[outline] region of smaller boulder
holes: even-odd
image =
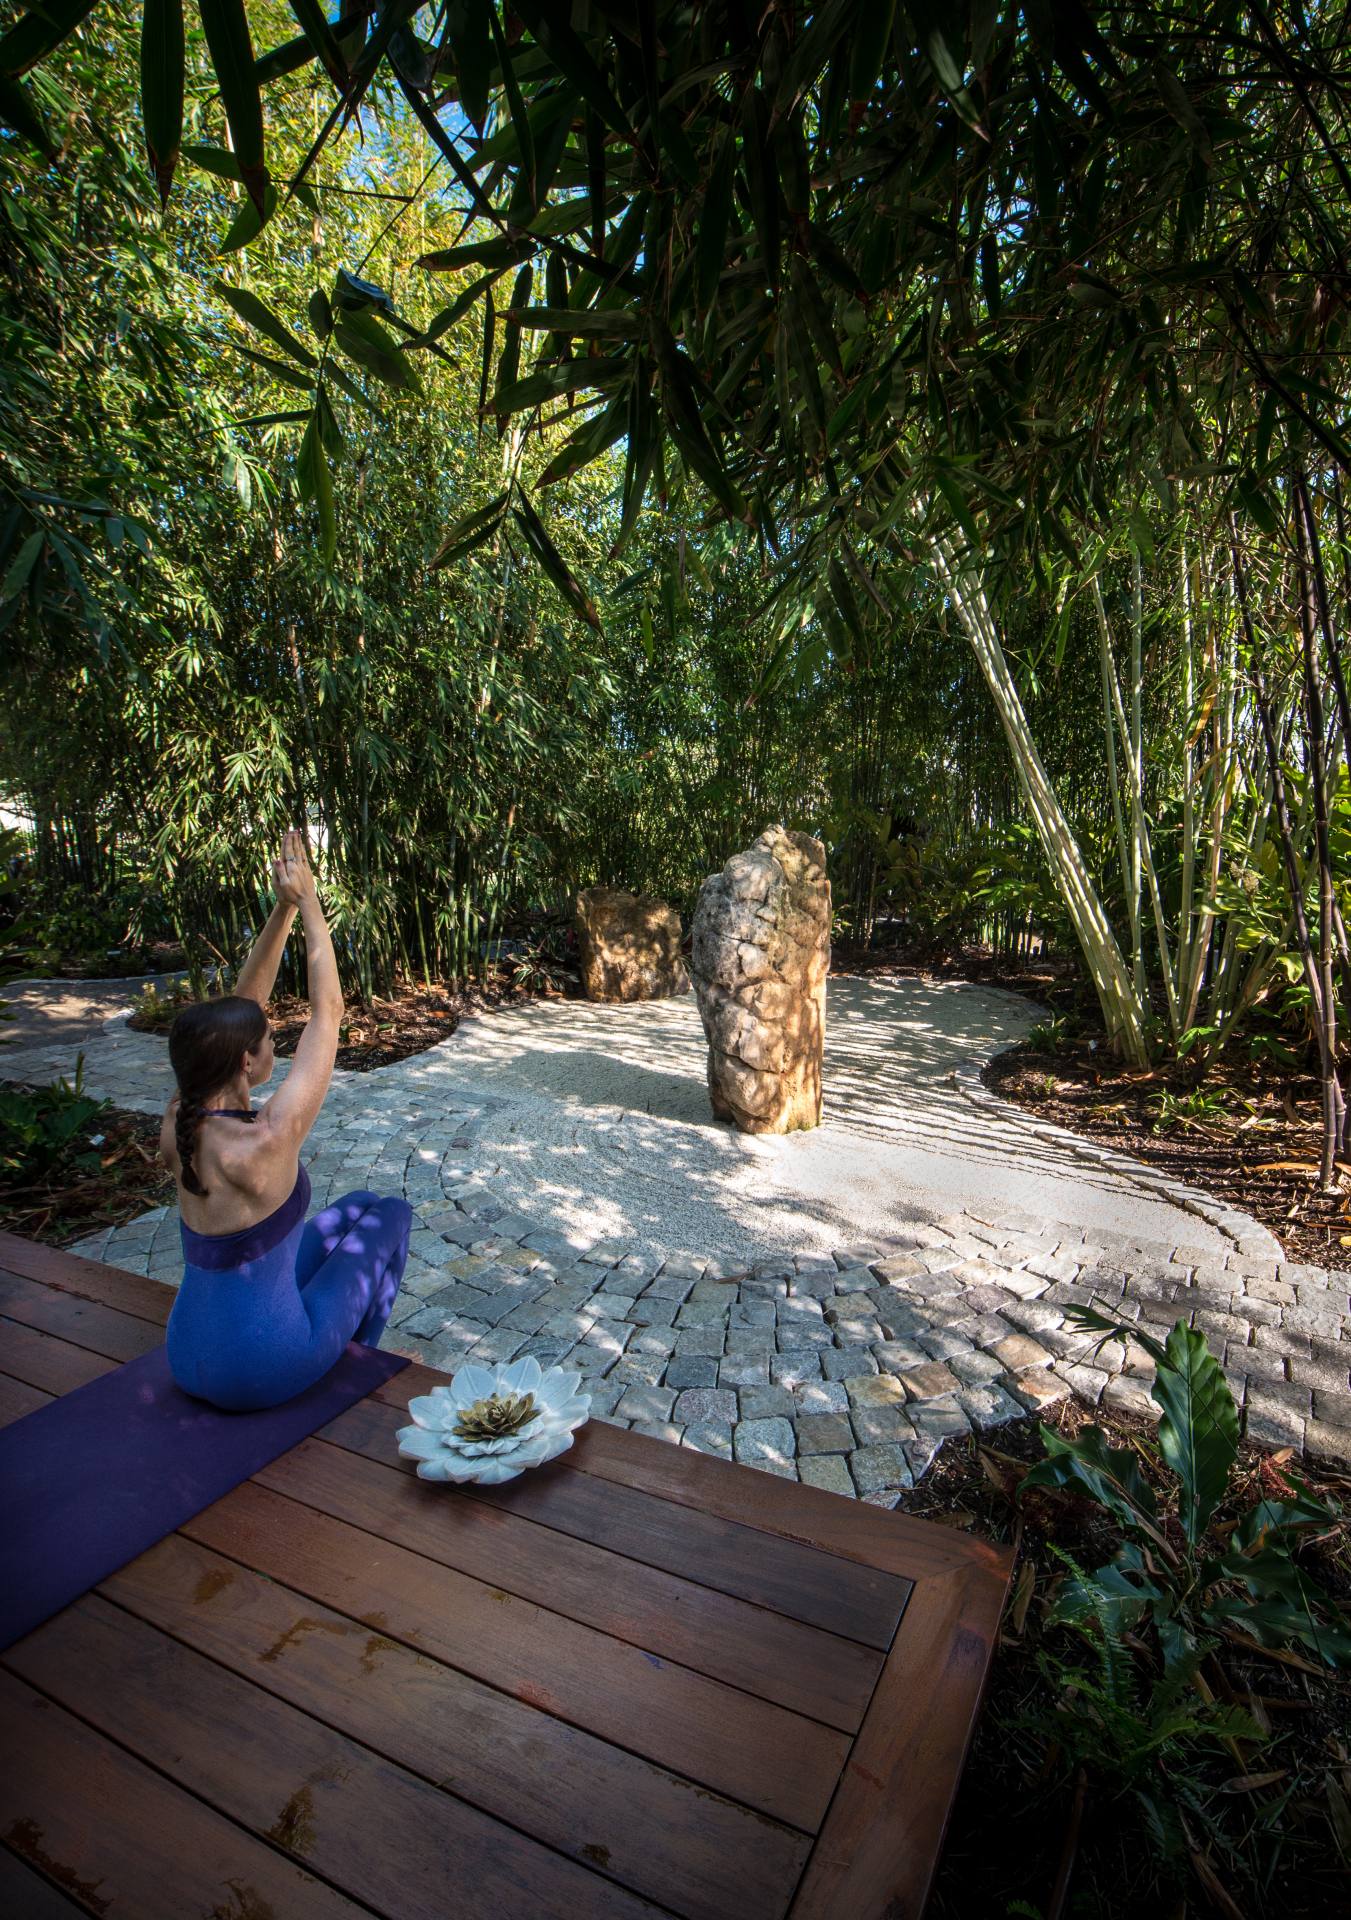
[[[587,999],[604,1002],[629,1002],[679,995],[690,991],[690,980],[681,957],[681,924],[676,911],[656,898],[598,886],[582,891],[577,898],[575,911],[582,983]]]

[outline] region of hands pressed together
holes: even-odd
[[[279,854],[273,863],[273,873],[276,896],[279,903],[297,908],[316,898],[315,880],[309,864],[304,837],[298,830],[288,830],[284,835]]]

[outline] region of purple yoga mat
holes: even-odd
[[[173,1383],[162,1346],[0,1429],[0,1651],[324,1425],[409,1363],[403,1356],[351,1342],[335,1366],[309,1390],[274,1408],[248,1413],[222,1412],[188,1396]]]

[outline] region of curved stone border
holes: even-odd
[[[1054,1122],[1047,1121],[992,1092],[982,1078],[984,1071],[1011,1049],[1005,1049],[985,1063],[973,1056],[953,1070],[953,1082],[969,1101],[1025,1128],[1033,1137],[1063,1147],[1082,1160],[1107,1169],[1155,1198],[1162,1198],[1210,1224],[1234,1244],[1239,1252],[1263,1259],[1284,1259],[1278,1238],[1251,1215],[1203,1189],[1162,1174],[1138,1159],[1087,1139]]]

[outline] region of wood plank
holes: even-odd
[[[120,1362],[135,1359],[163,1343],[163,1329],[96,1300],[50,1288],[43,1283],[0,1272],[0,1315]]]
[[[548,1920],[654,1920],[661,1910],[378,1755],[93,1594],[87,1596],[9,1651],[5,1663],[36,1688],[174,1779],[185,1790],[380,1914],[404,1920],[444,1920],[448,1888],[473,1888],[472,1905],[484,1912],[512,1912]],[[453,1762],[453,1727],[449,1727],[445,1760]]]
[[[1011,1568],[1001,1578],[975,1565],[918,1586],[791,1911],[793,1920],[836,1920],[840,1914],[885,1914],[892,1920],[921,1920],[952,1805],[978,1715]]]
[[[119,1362],[0,1316],[0,1369],[6,1376],[55,1395],[68,1392],[114,1369]]]
[[[0,1428],[48,1403],[53,1397],[50,1393],[0,1374]]]
[[[673,1500],[911,1578],[975,1561],[997,1569],[998,1561],[980,1552],[985,1544],[961,1538],[948,1529],[760,1473],[748,1483],[742,1470],[727,1462],[593,1421],[583,1431],[565,1466],[627,1485],[638,1485]],[[140,1276],[0,1233],[0,1265],[14,1273],[40,1279],[162,1324],[171,1308],[175,1290]],[[445,1383],[447,1376],[416,1362],[371,1397],[402,1410],[410,1397]]]
[[[639,1487],[600,1480],[587,1473],[561,1471],[570,1456],[501,1486],[456,1488],[460,1498],[492,1506],[678,1575],[696,1567],[702,1584],[807,1624],[881,1650],[889,1647],[910,1590],[911,1582],[662,1498]],[[322,1438],[339,1442],[415,1477],[414,1464],[399,1460],[394,1434],[409,1421],[405,1406],[381,1404],[372,1393],[319,1431]],[[771,1476],[736,1467],[758,1484]],[[591,1430],[590,1425],[578,1434],[578,1446]],[[657,1442],[668,1453],[678,1452],[666,1442]]]
[[[579,1430],[574,1448],[554,1465],[620,1485],[635,1487],[666,1500],[912,1580],[975,1562],[998,1570],[1003,1550],[943,1526],[830,1493],[596,1420]],[[411,1397],[446,1383],[446,1376],[415,1362],[372,1392],[369,1400],[403,1410]]]
[[[5,1848],[0,1845],[0,1913],[10,1914],[12,1920],[69,1920],[87,1911]]]
[[[182,1533],[384,1633],[563,1719],[804,1832],[816,1831],[850,1745],[845,1735],[596,1632],[249,1483],[184,1524]],[[549,1536],[541,1531],[541,1552],[547,1556]]]
[[[303,1710],[584,1864],[603,1862],[614,1879],[694,1920],[775,1920],[785,1909],[809,1850],[809,1839],[702,1789],[696,1799],[689,1782],[406,1647],[192,1542],[174,1535],[118,1574],[101,1589],[119,1604]]]
[[[537,1525],[509,1509],[458,1497],[458,1490],[423,1483],[394,1459],[372,1459],[317,1439],[304,1442],[254,1475],[254,1482],[572,1619],[851,1733],[858,1730],[884,1659],[877,1651],[702,1585],[702,1563],[691,1555],[688,1580],[566,1534],[551,1532],[544,1552]]]
[[[242,1920],[273,1913],[289,1920],[354,1920],[369,1913],[266,1845],[262,1844],[13,1676],[0,1670],[0,1831],[9,1847],[63,1887],[86,1911],[117,1920],[183,1920],[188,1914]]]
[[[176,1290],[155,1279],[0,1231],[0,1272],[38,1281],[52,1289],[96,1301],[143,1318],[161,1326],[166,1322]]]
[[[578,1437],[575,1467],[612,1485],[639,1486],[652,1494],[852,1560],[916,1581],[970,1563],[998,1568],[1004,1550],[944,1526],[760,1472],[637,1433],[591,1421]],[[402,1384],[415,1370],[410,1366],[397,1377]],[[421,1391],[411,1381],[406,1392]]]

